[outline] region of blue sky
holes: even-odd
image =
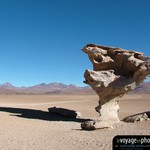
[[[67,84],[75,84],[80,86],[84,86],[83,82],[84,78],[83,76],[85,69],[92,69],[92,66],[86,54],[84,54],[81,50],[86,44],[91,43],[102,45],[118,47],[131,50],[142,51],[145,55],[150,56],[150,0],[0,0],[0,83],[10,82],[16,86],[29,86],[41,83],[60,82]]]

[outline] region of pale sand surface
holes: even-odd
[[[120,124],[116,125],[114,130],[108,130],[104,129],[92,131],[82,131],[80,125],[83,119],[94,118],[98,118],[99,114],[95,111],[95,107],[98,103],[98,96],[94,95],[42,95],[20,95],[16,96],[10,95],[0,95],[0,150],[112,150],[112,140],[114,136],[119,135],[150,135],[150,121],[143,122],[139,123],[127,123],[121,122]],[[121,108],[119,113],[120,119],[121,119],[127,116],[145,111],[150,111],[150,95],[128,95],[123,98],[120,102],[120,106]],[[82,119],[69,119],[56,116],[48,113],[48,108],[55,106],[76,110],[82,113]]]

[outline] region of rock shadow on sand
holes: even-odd
[[[54,114],[47,111],[38,110],[32,109],[20,108],[4,107],[0,107],[0,112],[6,112],[10,113],[10,116],[14,116],[28,119],[34,119],[46,121],[64,121],[77,122],[81,123],[82,122],[88,121],[91,119],[77,118],[72,118],[64,117],[60,115]]]

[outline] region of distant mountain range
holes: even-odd
[[[11,95],[11,94],[15,95],[19,94],[17,95],[26,94],[47,94],[45,95],[54,94],[94,94],[95,92],[88,86],[84,87],[80,87],[72,84],[68,85],[61,83],[49,83],[47,84],[43,83],[29,87],[17,87],[8,82],[7,82],[3,84],[0,84],[0,94]]]
[[[3,84],[0,84],[0,94],[11,95],[32,94],[42,94],[46,95],[57,94],[80,94],[84,95],[95,94],[95,93],[89,86],[81,87],[77,86],[72,84],[68,85],[61,83],[53,82],[55,83],[49,83],[47,84],[43,83],[29,87],[17,87],[12,85],[11,83],[7,82]],[[150,82],[145,82],[143,83],[133,91],[131,93],[149,94],[150,94]]]
[[[150,82],[143,82],[140,86],[136,87],[134,91],[132,93],[146,94],[150,94]]]

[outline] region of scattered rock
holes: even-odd
[[[63,108],[59,108],[53,107],[52,108],[48,108],[48,110],[51,114],[52,113],[63,116],[63,117],[74,118],[80,118],[81,117],[81,113],[76,111]]]
[[[111,125],[107,122],[102,121],[98,120],[92,120],[90,121],[86,121],[82,123],[81,124],[81,128],[84,130],[94,130],[98,129],[111,128],[113,129],[112,125]]]
[[[140,122],[150,120],[150,110],[149,112],[145,112],[133,115],[129,116],[124,118],[123,121],[128,122],[134,122],[132,123],[136,122]]]

